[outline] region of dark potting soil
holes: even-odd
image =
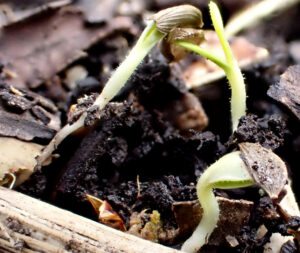
[[[197,178],[208,166],[224,154],[236,148],[237,144],[241,142],[260,142],[263,146],[285,154],[288,144],[292,139],[292,128],[289,116],[274,102],[272,113],[257,113],[260,117],[254,114],[250,114],[240,120],[239,128],[232,136],[228,136],[228,131],[220,132],[217,136],[208,130],[215,127],[212,125],[204,132],[193,130],[186,132],[181,132],[172,125],[164,116],[164,109],[172,102],[181,98],[187,91],[179,78],[175,78],[167,63],[158,51],[154,51],[144,62],[129,83],[130,89],[124,90],[118,97],[127,97],[127,101],[110,103],[101,115],[101,119],[96,125],[80,142],[78,148],[74,149],[77,142],[69,139],[61,146],[60,151],[69,150],[70,154],[65,157],[64,161],[55,161],[51,168],[43,168],[44,173],[38,172],[32,176],[31,180],[22,185],[19,190],[38,197],[46,198],[57,205],[83,215],[96,219],[94,212],[85,194],[89,194],[108,201],[116,212],[122,217],[128,228],[130,216],[134,212],[140,212],[146,209],[159,211],[165,227],[177,227],[172,208],[172,203],[179,201],[196,200],[195,186]],[[222,245],[222,250],[226,249],[230,252],[262,252],[264,244],[268,241],[272,233],[281,230],[284,223],[282,219],[268,216],[268,210],[274,210],[274,206],[268,197],[259,195],[257,187],[230,191],[217,191],[218,195],[239,199],[247,199],[255,202],[255,206],[252,212],[250,222],[242,231],[238,239],[240,244],[234,250],[227,245]],[[256,232],[260,224],[265,224],[269,232],[261,239],[256,238]],[[58,166],[64,166],[58,177],[49,176],[49,171]],[[203,247],[204,251],[212,251],[212,246]],[[250,97],[247,103],[254,103],[255,98]],[[230,139],[225,143],[221,143],[219,135],[223,139]],[[259,100],[265,98],[269,103],[270,99],[265,96]],[[221,103],[228,103],[227,98]],[[223,125],[229,125],[229,120]],[[291,120],[294,124],[298,122]]]
[[[258,142],[263,146],[273,150],[287,163],[293,181],[300,175],[297,162],[300,149],[300,134],[299,121],[290,111],[267,95],[267,91],[270,85],[279,80],[279,76],[289,65],[294,64],[287,53],[287,43],[282,39],[279,47],[276,43],[272,49],[270,59],[247,69],[245,75],[248,91],[247,105],[249,114],[241,119],[237,131],[231,135],[230,128],[229,89],[224,80],[213,83],[194,92],[200,99],[210,121],[208,128],[203,131],[194,130],[180,131],[166,115],[172,103],[181,99],[188,92],[181,80],[158,51],[154,50],[142,64],[123,90],[102,112],[100,121],[88,130],[88,134],[68,138],[60,147],[58,151],[61,155],[53,164],[34,174],[29,181],[25,182],[18,190],[50,202],[64,208],[96,220],[96,215],[85,195],[89,194],[109,202],[128,228],[131,214],[135,212],[158,210],[165,228],[178,228],[172,209],[172,204],[177,201],[187,201],[196,199],[195,185],[203,170],[223,155],[237,148],[239,142]],[[254,205],[249,222],[237,237],[239,245],[233,248],[226,244],[215,246],[205,246],[202,251],[211,252],[262,252],[272,233],[277,232],[286,235],[289,228],[296,230],[300,226],[299,217],[295,217],[288,222],[272,214],[276,213],[273,203],[267,196],[259,194],[257,186],[243,189],[223,191],[216,191],[217,195],[237,199],[253,200]],[[104,74],[101,78],[85,79],[71,93],[65,107],[66,108],[83,94],[97,91],[105,79]],[[119,50],[116,57],[105,57],[106,64],[114,67],[125,54]],[[91,73],[102,57],[90,57],[83,63],[91,68]],[[281,252],[297,252],[297,244],[290,242],[283,247]],[[257,239],[257,231],[261,223],[265,225],[268,231],[264,237]],[[104,54],[105,50],[96,47],[90,52]],[[295,183],[294,188],[296,193],[300,193],[300,186]],[[91,89],[86,89],[85,82],[93,84]],[[109,42],[101,45],[108,48]],[[213,96],[220,93],[223,96]],[[176,244],[181,241],[172,242]]]

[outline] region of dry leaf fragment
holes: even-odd
[[[107,225],[111,227],[122,231],[126,231],[126,228],[124,222],[121,217],[117,214],[106,200],[102,201],[101,199],[95,197],[88,194],[86,194],[86,196],[92,205],[96,213],[97,213],[99,222],[100,222]]]
[[[269,89],[267,93],[269,96],[285,105],[287,107],[293,112],[298,119],[300,119],[300,65],[296,65],[290,67],[282,74],[279,82],[272,85]]]
[[[269,195],[272,200],[276,200],[281,197],[281,194],[284,187],[288,182],[288,175],[286,166],[279,156],[278,156],[270,150],[263,147],[257,143],[241,143],[239,145],[241,152],[241,157],[247,166],[249,172],[252,177],[257,184]]]
[[[18,140],[14,138],[4,137],[0,137],[0,185],[6,174],[10,173],[16,176],[16,181],[15,186],[19,185],[29,178],[29,177],[33,172],[36,162],[35,157],[40,155],[41,151],[44,146],[37,144]]]

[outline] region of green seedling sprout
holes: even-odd
[[[212,232],[216,228],[219,217],[220,211],[218,203],[213,191],[214,188],[223,189],[231,189],[250,186],[254,184],[253,180],[248,172],[245,164],[240,156],[240,152],[236,151],[228,154],[222,157],[208,168],[206,170],[201,176],[196,186],[198,199],[203,210],[201,221],[192,235],[183,245],[181,250],[188,252],[197,252],[207,241]]]
[[[288,182],[288,175],[286,166],[282,160],[276,154],[257,143],[239,143],[240,151],[235,151],[224,156],[207,168],[201,176],[196,186],[198,199],[203,210],[201,221],[189,239],[182,245],[182,250],[186,252],[196,252],[208,241],[209,237],[216,227],[219,219],[220,211],[218,203],[213,191],[214,188],[221,189],[231,189],[245,187],[257,184],[272,199],[274,203],[279,203],[284,194],[284,189]]]
[[[226,75],[231,87],[231,108],[232,130],[235,131],[238,125],[239,119],[246,114],[246,92],[244,80],[243,76],[237,62],[234,57],[232,51],[228,42],[225,36],[222,18],[219,10],[217,6],[214,2],[210,2],[209,7],[211,18],[216,32],[224,52],[225,57],[225,61],[221,59],[217,56],[211,53],[197,45],[190,42],[184,41],[176,41],[175,44],[179,45],[200,55],[210,60],[223,69]]]
[[[136,44],[132,49],[124,61],[120,65],[108,81],[101,93],[89,109],[102,110],[107,104],[120,90],[123,87],[134,71],[144,58],[158,42],[162,39],[173,29],[177,27],[185,27],[198,28],[202,26],[202,15],[200,10],[190,5],[183,5],[181,6],[173,7],[161,11],[154,15],[152,20],[148,24],[141,35]],[[44,164],[46,164],[48,159],[56,148],[67,136],[85,125],[85,120],[88,114],[86,110],[77,121],[71,124],[70,123],[66,125],[60,130],[43,151],[41,155],[37,159],[37,164],[36,168],[40,168]]]

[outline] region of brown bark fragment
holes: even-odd
[[[15,137],[21,140],[30,141],[36,138],[37,139],[45,141],[49,141],[60,127],[60,120],[57,108],[51,101],[33,92],[26,90],[17,89],[4,83],[0,83],[0,136]]]
[[[0,27],[7,26],[16,22],[19,22],[25,19],[38,14],[42,12],[45,12],[51,9],[56,9],[71,3],[73,1],[71,0],[29,0],[25,1],[13,0],[4,0],[0,2]]]
[[[269,89],[267,93],[269,96],[285,105],[287,107],[293,112],[298,119],[300,119],[300,65],[296,65],[288,68],[281,76],[280,81],[272,85]]]
[[[126,17],[117,17],[111,20],[107,25],[90,27],[84,26],[84,19],[82,13],[74,7],[64,7],[59,10],[53,11],[48,11],[46,15],[39,15],[24,22],[14,24],[2,30],[0,41],[0,62],[5,63],[5,69],[16,74],[16,78],[6,77],[7,82],[23,88],[25,84],[32,88],[36,88],[43,82],[49,79],[68,65],[75,60],[85,55],[84,50],[88,48],[94,43],[101,39],[118,30],[127,30],[135,34],[136,30],[130,18]]]

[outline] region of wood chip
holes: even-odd
[[[290,67],[282,74],[279,82],[272,85],[269,89],[267,93],[269,96],[285,105],[287,107],[293,112],[298,119],[300,119],[300,65],[296,65]]]
[[[59,10],[53,11],[48,11],[46,15],[40,15],[34,18],[21,23],[17,23],[5,28],[1,31],[0,46],[0,60],[8,71],[14,72],[17,76],[14,78],[6,77],[7,82],[18,87],[24,87],[26,83],[30,88],[36,88],[43,82],[49,79],[75,60],[85,55],[84,51],[96,42],[111,34],[117,30],[124,30],[135,34],[138,30],[129,17],[117,17],[111,20],[107,25],[90,27],[84,26],[84,18],[82,13],[74,7],[64,7]]]
[[[0,221],[2,229],[0,239],[0,252],[12,252],[16,253],[23,252],[33,253],[42,252],[52,253],[57,252],[65,253],[70,252],[109,253],[139,253],[143,252],[176,253],[180,253],[180,251],[136,237],[132,235],[111,228],[65,210],[59,208],[17,192],[0,187]],[[2,231],[7,231],[8,236],[13,238],[15,242],[22,241],[25,243],[18,250],[11,244],[10,239],[5,236]]]
[[[200,57],[196,61],[188,62],[188,59],[184,60],[180,63],[178,65],[174,64],[176,68],[179,66],[181,73],[182,78],[184,79],[185,83],[188,88],[195,88],[204,84],[207,84],[225,77],[224,71],[219,67],[210,61]],[[267,58],[269,54],[265,48],[257,47],[249,42],[243,37],[237,37],[232,40],[230,44],[234,55],[237,60],[240,67],[243,68],[250,65],[263,60]],[[205,31],[205,41],[201,45],[201,47],[206,49],[211,52],[223,59],[224,59],[224,54],[216,33],[212,31]]]
[[[270,150],[263,147],[257,143],[241,143],[239,145],[241,152],[241,157],[246,164],[249,172],[253,179],[269,196],[273,200],[280,198],[285,185],[288,183],[288,176],[286,164],[281,160],[282,159]]]
[[[98,217],[99,222],[100,222],[107,225],[111,227],[122,231],[126,231],[126,228],[124,222],[120,216],[115,212],[109,203],[105,200],[103,201],[100,199],[88,194],[86,194],[86,196],[92,205]]]

